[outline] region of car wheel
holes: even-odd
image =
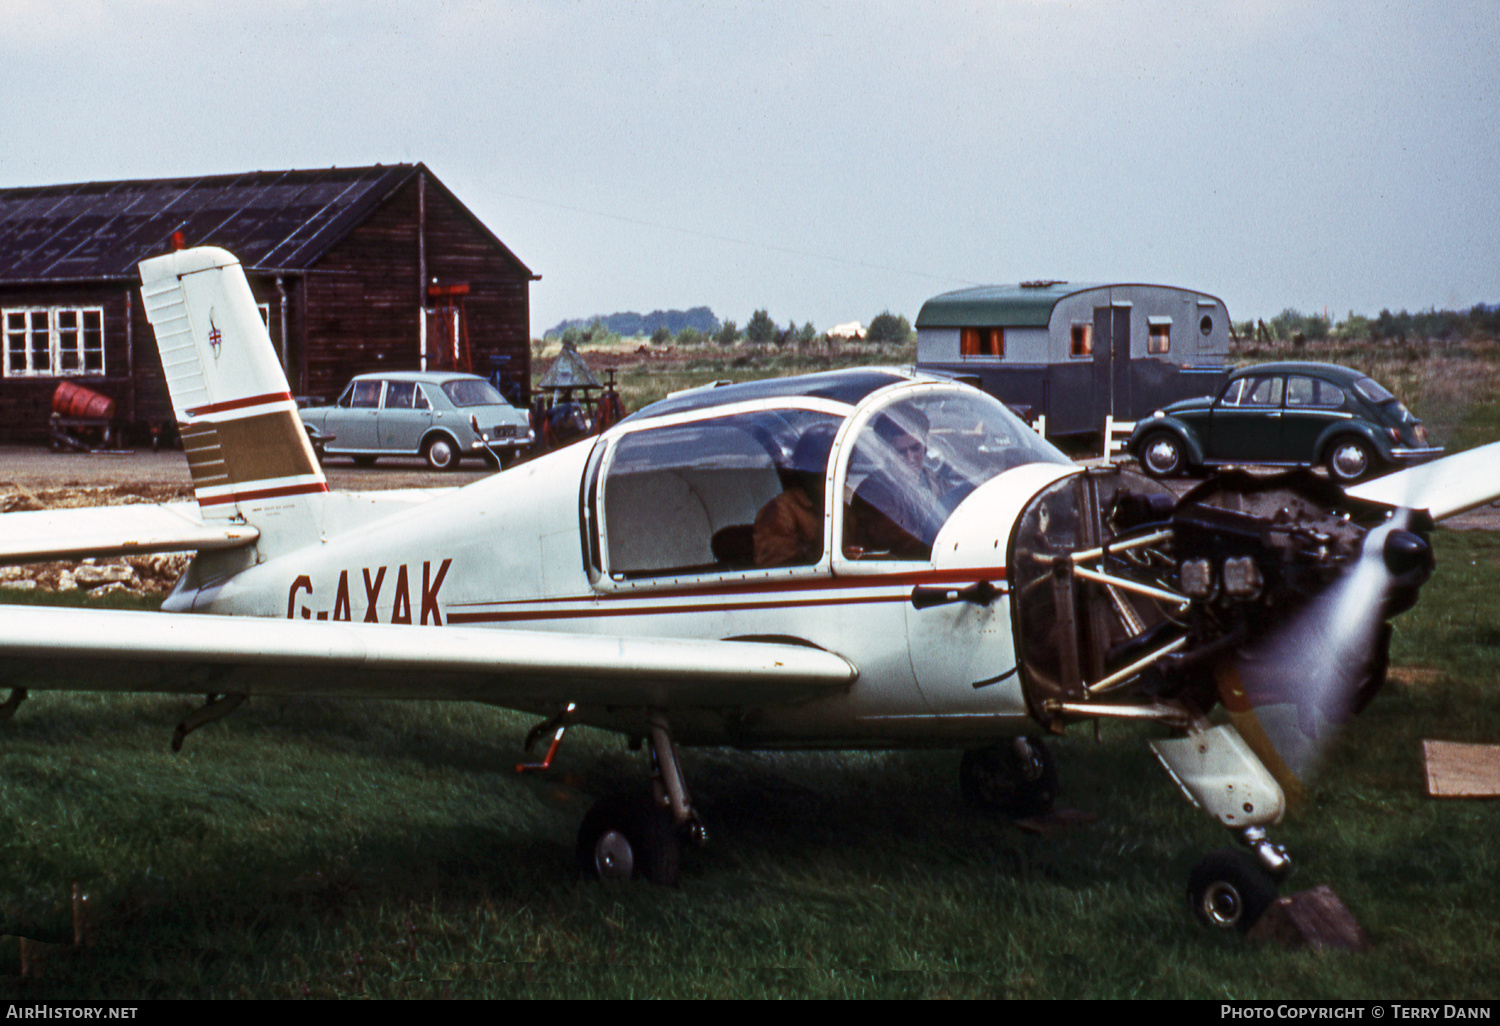
[[[1250,854],[1236,849],[1220,849],[1206,855],[1189,873],[1187,893],[1193,913],[1201,923],[1216,929],[1246,933],[1278,897],[1278,889],[1274,880]]]
[[[1335,440],[1328,451],[1326,459],[1326,467],[1331,478],[1342,484],[1351,484],[1366,478],[1376,466],[1376,457],[1370,445],[1362,439],[1351,436]]]
[[[1146,437],[1140,447],[1139,456],[1142,467],[1148,475],[1158,478],[1167,478],[1179,476],[1185,471],[1187,462],[1186,454],[1181,440],[1175,435],[1167,431],[1158,431]]]
[[[429,440],[424,449],[424,457],[430,468],[439,471],[447,471],[456,469],[459,464],[459,454],[456,446],[451,439],[442,435],[438,435]]]

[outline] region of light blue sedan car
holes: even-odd
[[[456,469],[464,457],[478,457],[495,467],[508,465],[535,441],[527,411],[512,407],[488,381],[474,375],[448,372],[396,372],[364,374],[354,377],[333,406],[312,406],[299,411],[318,455],[349,456],[359,465],[368,466],[381,456],[422,456],[434,470]]]

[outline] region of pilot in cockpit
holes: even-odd
[[[857,488],[847,509],[844,549],[848,558],[928,559],[943,518],[942,486],[926,466],[929,424],[926,416],[918,409],[906,407],[899,410],[899,420],[888,414],[879,415],[861,437],[854,456],[874,466]]]

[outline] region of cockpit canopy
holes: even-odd
[[[790,391],[791,379],[684,394],[646,408],[602,439],[591,458],[586,497],[586,523],[593,569],[599,580],[631,585],[708,574],[747,575],[790,568],[870,561],[931,559],[932,542],[957,505],[980,484],[1012,467],[1037,462],[1069,464],[1067,460],[993,398],[967,385],[911,378],[892,371],[861,371],[811,376],[800,391]]]

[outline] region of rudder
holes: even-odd
[[[144,309],[155,333],[174,412],[185,449],[196,498],[204,518],[240,518],[261,527],[264,540],[268,518],[299,536],[311,528],[309,517],[290,515],[328,488],[240,263],[231,253],[214,247],[197,247],[149,259],[140,264]]]

